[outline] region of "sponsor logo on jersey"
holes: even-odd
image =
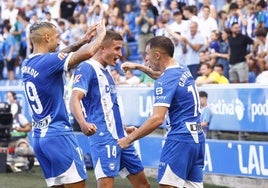
[[[59,59],[62,60],[68,55],[64,53],[59,53],[58,56]]]

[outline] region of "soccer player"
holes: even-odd
[[[134,141],[149,134],[164,122],[166,115],[168,115],[169,122],[168,126],[169,130],[162,152],[159,164],[158,175],[158,182],[160,188],[174,187],[203,188],[203,178],[202,169],[204,165],[205,138],[200,123],[200,103],[197,88],[194,79],[188,69],[182,67],[173,59],[174,47],[173,43],[169,38],[162,36],[157,36],[148,41],[146,45],[146,54],[145,63],[149,66],[130,64],[122,65],[124,70],[136,68],[144,71],[150,75],[152,75],[154,71],[162,73],[160,77],[155,81],[154,90],[155,99],[153,113],[141,126],[126,137],[119,139],[118,142],[121,148],[126,148]]]
[[[22,70],[24,86],[27,99],[32,111],[33,127],[33,145],[34,151],[43,171],[45,178],[48,187],[60,187],[81,188],[86,188],[85,181],[87,177],[85,166],[79,146],[69,121],[65,104],[63,99],[64,87],[64,82],[63,77],[68,68],[77,64],[93,56],[99,47],[106,33],[104,21],[89,28],[86,34],[80,40],[59,52],[55,52],[60,42],[59,34],[56,27],[52,24],[47,22],[41,22],[33,24],[30,28],[30,37],[33,44],[33,53],[22,63]],[[93,126],[89,126],[85,133],[89,135],[93,134],[97,129]]]
[[[107,31],[101,46],[95,55],[90,59],[80,64],[74,74],[73,89],[70,101],[70,105],[72,113],[81,127],[82,132],[86,133],[87,127],[89,126],[96,125],[97,129],[96,133],[89,137],[89,143],[95,174],[97,181],[98,188],[112,188],[114,185],[114,178],[120,174],[122,178],[127,177],[128,179],[135,188],[146,188],[150,187],[149,182],[144,173],[144,169],[135,149],[133,145],[129,145],[124,151],[117,145],[117,139],[124,137],[127,133],[133,131],[134,127],[127,127],[124,129],[122,122],[117,99],[116,89],[116,85],[111,75],[109,66],[115,66],[122,53],[123,39],[121,35],[113,31]],[[80,101],[82,100],[83,107],[82,108]],[[84,108],[85,115],[82,113]]]

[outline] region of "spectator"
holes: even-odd
[[[61,1],[57,0],[47,0],[47,8],[49,13],[50,11],[52,18],[52,19],[57,20],[60,18],[60,7]]]
[[[203,37],[198,31],[198,23],[196,22],[191,22],[190,26],[190,30],[186,37],[183,37],[183,41],[186,45],[185,56],[185,61],[194,79],[196,79],[198,74],[199,65],[200,59],[199,54],[200,50],[204,47],[205,43],[205,41]]]
[[[136,16],[135,22],[137,26],[138,42],[138,50],[141,54],[143,59],[145,59],[145,43],[154,36],[154,35],[151,29],[155,22],[154,17],[151,11],[149,9],[148,11],[147,3],[144,1],[143,0],[140,4],[140,11]]]
[[[3,21],[6,20],[8,20],[10,24],[10,25],[14,25],[15,24],[17,15],[19,11],[15,6],[14,3],[15,2],[11,0],[10,2],[9,0],[6,7],[2,7],[1,16]]]
[[[262,27],[267,29],[268,27],[268,20],[266,14],[265,16],[266,10],[266,1],[264,0],[259,0],[256,5],[256,12],[255,10],[257,17],[258,23],[258,27]]]
[[[60,20],[58,26],[59,24],[60,32],[60,39],[59,50],[61,50],[67,47],[70,43],[70,31],[67,27],[66,25],[66,21],[64,20]]]
[[[248,36],[254,40],[255,36],[255,32],[258,26],[258,22],[257,17],[254,11],[255,8],[253,3],[249,3],[245,8],[246,8],[246,14],[244,16],[246,20],[246,22],[244,26],[243,24],[242,33],[243,34],[244,34]],[[242,1],[244,0],[240,0],[238,1]]]
[[[136,41],[136,35],[137,35],[135,19],[135,14],[132,9],[132,4],[128,4],[130,3],[126,4],[125,8],[124,19],[125,24],[128,26],[129,30],[129,31],[126,36],[127,42],[132,42]]]
[[[169,35],[169,34],[166,29],[165,26],[166,23],[162,16],[161,16],[157,18],[156,25],[155,25],[151,28],[153,29],[155,34],[153,35],[158,36],[164,36],[168,37]]]
[[[58,22],[54,19],[53,19],[51,14],[48,10],[46,13],[45,11],[45,19],[43,21],[49,22],[53,24],[54,25],[59,29]],[[60,21],[59,19],[58,21]]]
[[[264,28],[258,28],[255,33],[256,37],[255,44],[256,52],[255,54],[253,49],[253,52],[249,54],[251,57],[255,59],[259,70],[259,73],[263,71],[268,70],[268,58],[267,53],[268,51],[266,42],[267,40],[267,30]]]
[[[111,72],[111,74],[116,85],[124,84],[126,79],[125,76],[120,75],[119,71],[116,69],[112,69]]]
[[[150,87],[154,85],[154,79],[152,78],[147,74],[143,72],[142,72],[139,78],[140,80],[139,85],[146,86]]]
[[[215,53],[219,53],[220,51],[220,34],[217,30],[213,30],[211,33],[210,41],[209,43],[208,50],[210,54],[211,58],[211,59],[210,63],[213,67],[216,61],[216,59],[214,55]]]
[[[4,60],[4,53],[3,55],[4,47],[4,38],[2,34],[0,34],[0,80],[4,79],[3,73],[4,65],[5,67]]]
[[[175,32],[179,32],[182,36],[185,36],[189,29],[189,25],[188,25],[186,20],[183,20],[183,16],[181,11],[178,8],[177,10],[173,12],[173,22],[169,24],[169,26],[171,30],[171,31]]]
[[[247,13],[247,8],[246,4],[247,6],[246,0],[236,0],[236,2],[238,6],[239,9],[243,15],[246,15]]]
[[[37,5],[35,9],[35,12],[39,20],[43,20],[42,21],[46,19],[46,12],[48,12],[48,8],[47,10],[45,3],[45,0],[37,0]]]
[[[71,0],[62,0],[61,4],[60,5],[60,17],[66,19],[70,18],[68,17],[73,17],[74,12],[76,5],[76,3]]]
[[[120,16],[120,10],[116,0],[109,0],[109,5],[107,10],[105,14],[108,19],[109,20],[110,18],[110,17],[114,16],[116,17]],[[108,23],[110,22],[108,20]]]
[[[210,137],[209,136],[208,134],[209,132],[209,125],[211,121],[213,115],[212,111],[208,105],[208,101],[207,103],[208,98],[208,94],[204,91],[199,91],[199,95],[201,107],[201,115],[200,120],[202,128],[206,138]]]
[[[224,68],[222,64],[215,64],[214,67],[214,69],[212,69],[220,75],[217,81],[219,84],[229,84],[229,80],[223,75],[224,71]]]
[[[203,0],[201,9],[206,6],[209,7],[210,11],[209,16],[214,19],[218,18],[217,17],[217,12],[216,8],[211,2],[211,0]],[[198,17],[202,17],[203,12],[201,10],[200,13],[198,16]]]
[[[86,14],[82,13],[80,14],[78,14],[77,17],[76,28],[77,26],[79,30],[80,36],[83,36],[86,32],[88,29],[88,24]]]
[[[218,29],[220,32],[224,31],[225,28],[226,30],[227,13],[225,11],[222,10],[218,12],[218,16],[217,23]]]
[[[206,63],[202,63],[200,67],[200,70],[201,76],[198,76],[195,81],[196,85],[199,86],[206,84],[228,84],[229,82],[228,80],[217,72],[212,70],[212,68],[210,64]]]
[[[246,56],[248,53],[248,45],[252,45],[253,44],[253,40],[249,37],[240,33],[240,28],[239,24],[236,22],[232,24],[231,29],[232,34],[228,38],[228,40],[230,48],[230,64],[229,75],[229,79],[231,83],[247,83],[249,78],[248,73],[248,66],[246,62]]]
[[[187,5],[185,4],[182,5],[184,6],[180,6],[180,5],[177,0],[171,0],[169,3],[168,7],[166,8],[172,12],[170,13],[173,13],[178,10],[180,10],[182,12],[183,11],[183,7]]]
[[[241,12],[236,2],[234,2],[230,4],[230,11],[228,15],[228,17],[226,21],[226,28],[230,29],[233,23],[238,23],[241,28],[243,28],[244,25],[246,25],[246,21],[243,14]]]
[[[232,0],[226,0],[225,6],[224,4],[220,12],[223,11],[228,14],[229,12],[230,5],[232,2]]]
[[[152,12],[154,16],[154,20],[156,21],[157,17],[158,17],[160,12],[158,12],[158,9],[153,5],[152,0],[141,0],[147,3],[147,6],[148,10]],[[162,11],[166,11],[168,10],[164,10]]]
[[[18,55],[16,51],[16,41],[13,35],[10,33],[11,27],[10,25],[6,24],[3,29],[5,38],[4,45],[4,60],[5,58],[8,74],[8,79],[11,81],[15,79],[15,63],[17,55]]]
[[[9,166],[13,172],[17,172],[21,171],[20,169],[16,168],[16,163],[19,159],[19,162],[23,163],[23,166],[27,168],[26,170],[30,170],[33,166],[34,162],[34,153],[31,147],[30,146],[29,141],[27,137],[27,133],[31,131],[32,124],[31,126],[31,124],[24,115],[22,111],[22,108],[17,99],[16,93],[12,91],[8,91],[6,95],[8,103],[11,105],[11,112],[13,116],[13,121],[11,135],[11,141],[9,144],[9,152],[12,156],[9,158],[8,163]]]
[[[220,47],[219,52],[217,52],[211,55],[212,58],[216,58],[216,63],[218,64],[222,64],[223,66],[224,73],[223,74],[228,80],[229,78],[229,47],[228,38],[231,32],[229,29],[225,29],[225,30],[221,32],[221,36]]]
[[[95,1],[95,3],[91,6],[90,7],[88,10],[87,15],[87,24],[90,26],[97,23],[103,19],[104,17],[104,11],[102,7],[102,3],[101,2],[97,3],[99,1]]]
[[[88,11],[88,7],[85,2],[84,0],[79,0],[75,7],[73,14],[73,17],[77,18],[78,16],[79,18],[79,15],[83,14],[85,15]]]
[[[201,10],[202,12],[202,17],[199,17],[198,24],[198,30],[200,31],[206,42],[205,41],[205,46],[208,47],[211,40],[211,37],[212,31],[218,31],[218,26],[216,21],[217,20],[212,17],[210,17],[210,10],[209,6],[204,5]]]
[[[130,86],[135,86],[139,85],[140,81],[140,78],[137,76],[133,74],[132,70],[129,70],[125,72],[125,77],[126,79],[124,83],[123,81],[123,84],[132,85]]]
[[[186,47],[185,42],[184,44],[183,39],[180,32],[173,32],[173,31],[170,27],[166,25],[166,28],[174,44],[174,53],[173,57],[177,62],[179,64],[186,67],[187,65],[185,61],[185,57]]]
[[[194,10],[193,6],[185,6],[183,9],[183,14],[184,16],[188,21],[189,26],[191,22],[195,22],[198,23],[198,17],[194,14]]]

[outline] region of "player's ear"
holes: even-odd
[[[47,43],[50,39],[50,38],[48,34],[46,32],[43,36],[44,39]]]

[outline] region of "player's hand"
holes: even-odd
[[[130,143],[129,141],[131,141],[127,138],[129,137],[124,137],[122,138],[117,140],[118,145],[123,149],[124,149],[128,147],[129,147]]]
[[[121,65],[121,70],[125,73],[129,70],[137,69],[136,68],[136,63],[128,62],[126,62]]]
[[[136,130],[138,129],[134,126],[128,126],[124,128],[126,129],[124,130],[128,133],[126,134],[130,134]]]
[[[89,136],[94,134],[97,130],[97,128],[95,124],[90,123],[86,122],[86,123],[80,126],[81,127],[81,131],[86,135]]]
[[[84,44],[89,43],[97,34],[97,30],[98,24],[93,24],[95,25],[90,26],[87,31],[83,38],[82,39],[84,42]]]
[[[105,19],[102,19],[97,25],[96,31],[98,36],[101,37],[103,37],[103,39],[106,34],[106,32]]]

